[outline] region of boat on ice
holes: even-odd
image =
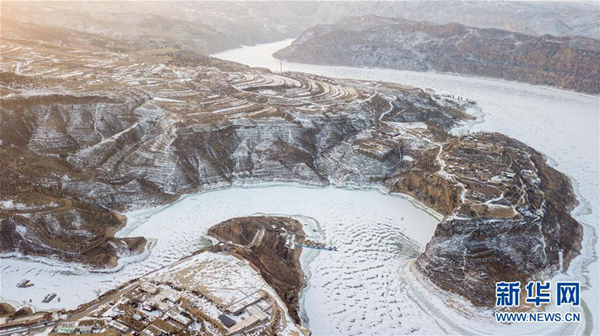
[[[26,288],[34,286],[34,284],[29,281],[31,280],[26,279],[22,279],[17,285],[17,287],[22,288]]]
[[[46,295],[44,299],[41,301],[44,303],[48,303],[52,301],[57,295],[55,293],[51,293],[51,294]]]

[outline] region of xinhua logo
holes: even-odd
[[[553,289],[551,282],[531,281],[525,285],[523,289],[519,281],[513,282],[496,282],[496,308],[507,308],[520,306],[522,289],[526,295],[524,301],[537,307],[550,304],[554,302],[556,306],[560,306],[569,305],[573,307],[580,307],[580,283],[573,281],[560,281],[555,283],[555,287]],[[568,323],[581,321],[581,312],[553,312],[549,313],[543,312],[495,312],[497,322],[511,323],[516,322],[563,322]]]

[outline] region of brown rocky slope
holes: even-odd
[[[299,294],[305,284],[304,277],[300,264],[299,258],[301,250],[295,243],[301,241],[300,237],[304,236],[302,226],[297,220],[287,217],[253,216],[235,218],[222,222],[209,229],[208,234],[216,238],[233,251],[248,260],[260,270],[260,274],[286,303],[291,317],[299,324]],[[293,241],[294,245],[286,246],[287,235],[282,235],[283,233],[297,236]]]

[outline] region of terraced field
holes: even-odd
[[[81,258],[87,263],[115,265],[116,259],[113,254],[129,245],[139,249],[140,242],[125,242],[108,238],[124,223],[108,211],[85,202],[119,210],[131,206],[164,203],[182,192],[196,190],[202,185],[230,183],[233,178],[256,178],[271,179],[280,175],[285,179],[310,179],[320,184],[323,178],[310,159],[317,147],[296,148],[296,143],[315,131],[306,126],[325,123],[324,114],[331,118],[355,118],[352,113],[364,110],[377,115],[389,110],[394,97],[379,93],[365,83],[343,83],[319,77],[297,74],[276,74],[173,49],[150,50],[125,54],[75,45],[58,45],[47,41],[17,40],[6,38],[0,46],[2,83],[0,93],[3,104],[0,124],[3,158],[17,169],[16,159],[32,163],[26,172],[15,170],[15,174],[26,175],[20,181],[4,180],[6,197],[24,206],[23,214],[44,211],[44,217],[21,216],[18,221],[25,225],[21,231],[36,237],[33,244],[28,236],[19,250],[39,254],[51,248],[60,255],[59,249],[76,250],[78,246],[94,246],[81,251],[99,255]],[[46,222],[64,222],[63,213],[70,213],[79,219],[49,229],[43,228]],[[63,237],[77,237],[85,243],[75,242],[71,248]],[[46,190],[24,189],[20,185],[45,185]],[[346,131],[336,127],[328,132],[345,133],[354,128],[349,121]],[[66,204],[66,194],[77,197],[82,202]],[[48,165],[60,168],[62,175],[56,175],[47,169]],[[294,161],[295,168],[281,161],[282,156]],[[46,207],[43,202],[53,202],[65,206]],[[7,245],[17,247],[22,237]],[[109,242],[122,245],[113,249]],[[79,258],[70,254],[62,258]],[[104,231],[106,225],[115,228]]]

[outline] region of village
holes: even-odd
[[[41,312],[8,321],[4,319],[0,329],[0,333],[5,334],[31,330],[53,325],[52,334],[75,334],[106,333],[110,335],[177,335],[196,334],[219,335],[250,334],[267,334],[310,335],[309,331],[294,324],[281,300],[260,276],[257,268],[236,254],[211,252],[207,250],[186,258],[175,264],[152,273],[142,278],[125,283],[119,289],[107,292],[97,299],[70,312]]]
[[[271,236],[282,241],[286,249],[292,250],[305,248],[337,252],[337,247],[326,244],[296,232],[282,225],[265,225],[256,231],[250,245],[243,246],[230,241],[221,241],[198,251],[192,255],[166,267],[154,271],[140,278],[131,280],[87,303],[80,305],[77,309],[69,311],[32,311],[24,300],[24,309],[30,309],[28,313],[11,315],[0,320],[0,335],[27,332],[45,328],[55,334],[79,334],[102,333],[118,335],[166,335],[197,334],[220,335],[251,334],[270,334],[307,335],[311,332],[296,324],[276,291],[265,282],[260,268],[239,253],[243,250],[249,250]],[[29,288],[36,285],[29,279],[23,279],[16,286],[22,288]],[[43,298],[43,303],[61,299],[54,293],[49,293]]]
[[[102,332],[112,329],[121,334],[157,335],[170,334],[183,334],[197,332],[229,335],[261,327],[265,328],[272,316],[273,310],[271,299],[266,292],[260,290],[242,298],[226,307],[221,306],[210,299],[210,292],[199,293],[194,291],[189,292],[181,288],[172,288],[167,284],[148,282],[141,282],[114,299],[97,305],[89,314],[75,321],[64,322],[57,325],[53,332],[61,334],[80,334]]]

